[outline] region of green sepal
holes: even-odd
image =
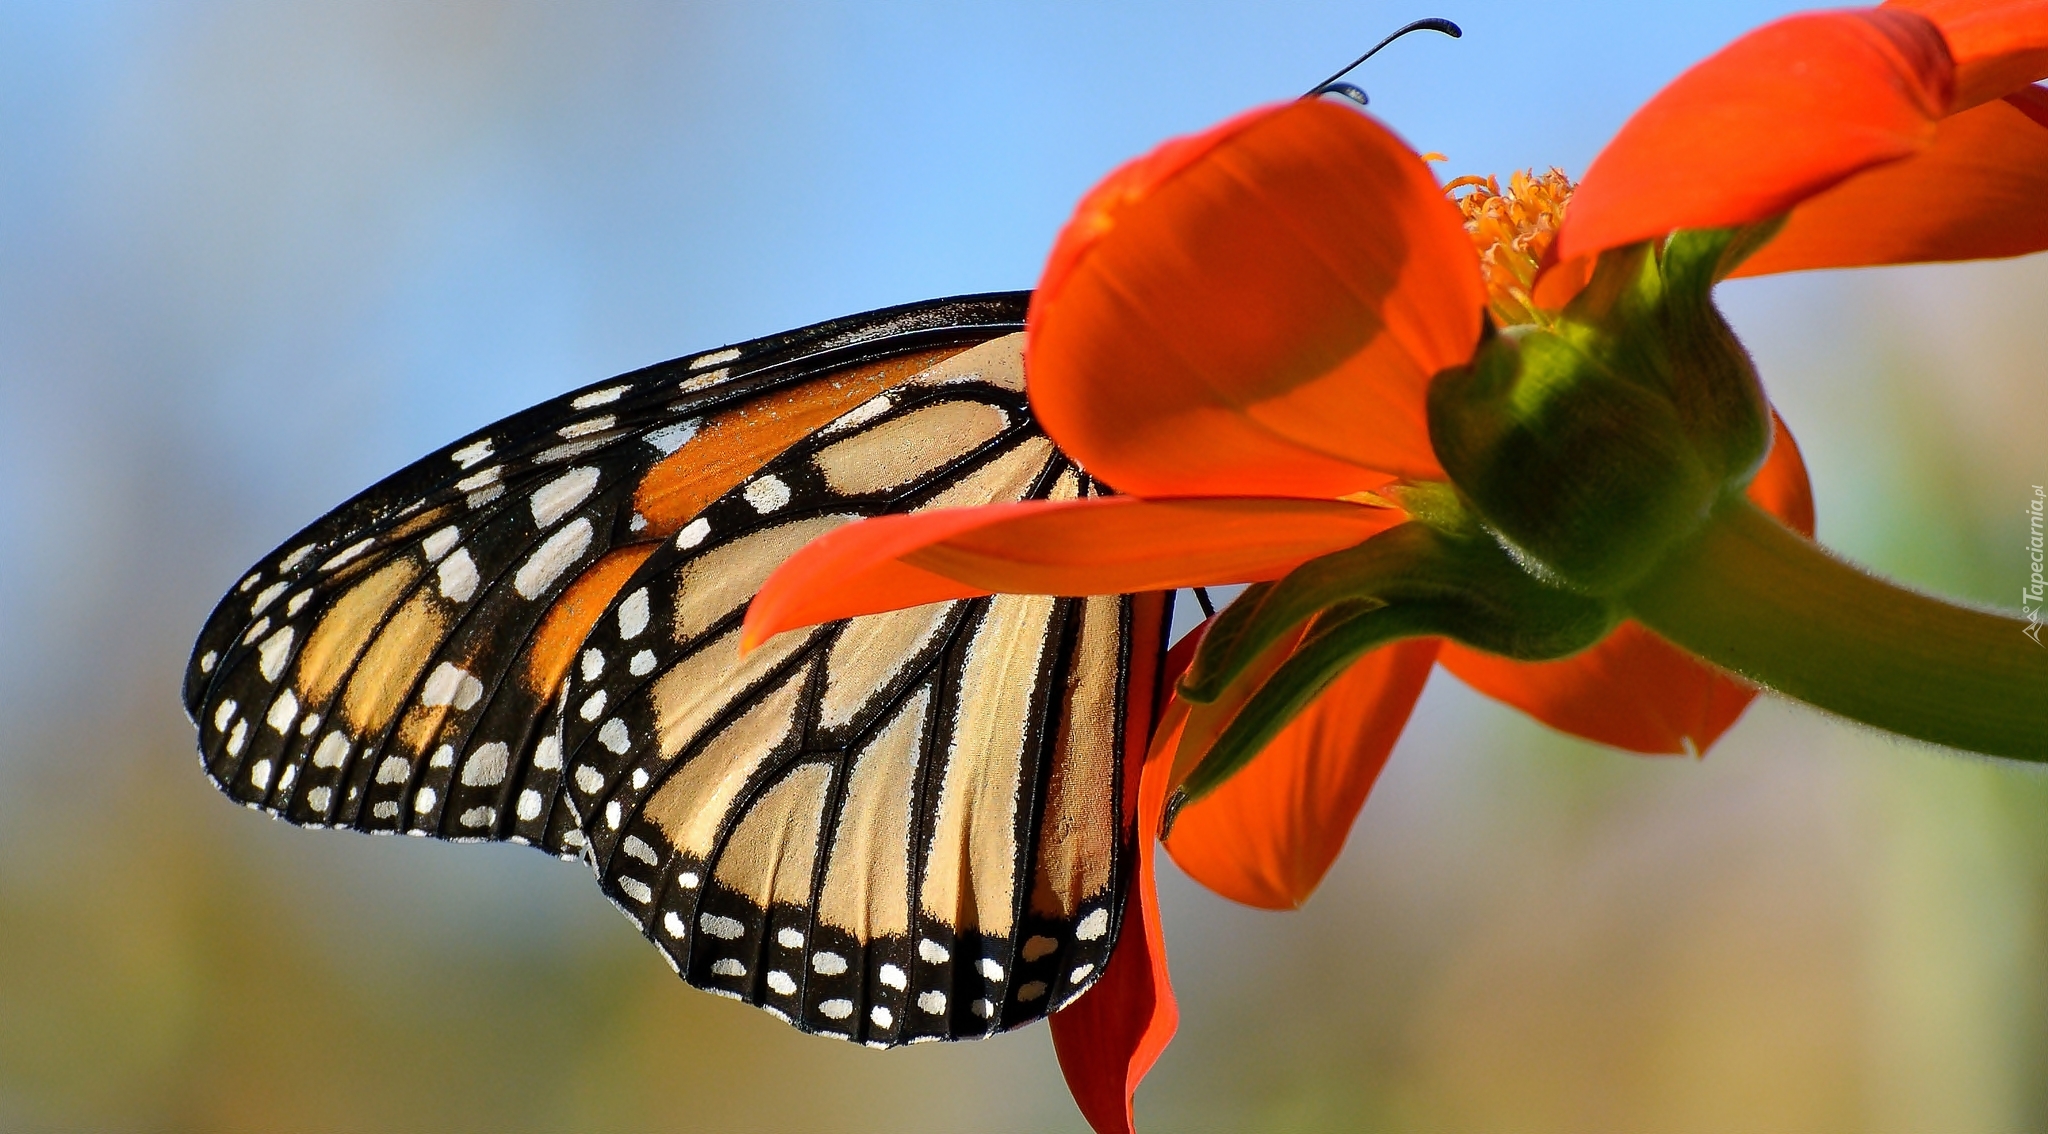
[[[1678,232],[1659,248],[1645,243],[1603,253],[1588,285],[1549,327],[1522,326],[1484,338],[1471,363],[1438,374],[1429,393],[1431,437],[1441,464],[1491,527],[1566,584],[1591,594],[1618,595],[1655,569],[1671,549],[1693,536],[1723,497],[1741,490],[1759,467],[1771,437],[1769,410],[1751,361],[1711,301],[1711,286],[1761,240],[1759,228]]]
[[[1445,485],[1406,485],[1388,491],[1416,518],[1344,551],[1309,561],[1279,581],[1247,593],[1220,616],[1181,683],[1181,696],[1195,702],[1214,702],[1242,679],[1255,661],[1305,623],[1312,623],[1297,649],[1247,700],[1187,780],[1187,794],[1197,799],[1244,765],[1341,673],[1371,648],[1402,638],[1440,635],[1511,659],[1538,660],[1569,656],[1602,639],[1622,617],[1619,606],[1548,583],[1483,528]]]
[[[1216,700],[1259,656],[1320,613],[1343,604],[1355,614],[1395,605],[1431,611],[1430,634],[1442,634],[1500,655],[1529,660],[1566,656],[1596,641],[1616,621],[1612,604],[1559,587],[1491,535],[1446,485],[1408,484],[1386,491],[1415,518],[1351,548],[1310,560],[1276,582],[1251,588],[1220,614],[1179,686],[1184,699],[1204,704]]]
[[[1430,634],[1428,612],[1416,607],[1345,603],[1323,612],[1294,653],[1283,663],[1246,703],[1183,782],[1176,794],[1176,806],[1201,799],[1242,768],[1323,690],[1369,650],[1395,640]]]

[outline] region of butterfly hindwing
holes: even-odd
[[[1044,1015],[1093,983],[1115,938],[1134,839],[1123,741],[1134,651],[1158,651],[1164,618],[1157,602],[1015,596],[949,602],[782,634],[742,659],[736,641],[745,605],[773,567],[817,534],[862,517],[931,508],[1101,493],[1039,430],[1022,395],[1020,295],[954,299],[860,316],[635,372],[520,413],[410,467],[337,510],[266,559],[216,610],[195,651],[186,689],[210,775],[229,796],[301,824],[523,842],[591,861],[604,888],[691,984],[756,1004],[808,1030],[881,1045],[981,1035]]]

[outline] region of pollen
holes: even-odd
[[[1502,326],[1547,322],[1547,317],[1535,305],[1530,294],[1539,266],[1554,240],[1575,186],[1561,170],[1555,167],[1540,175],[1531,170],[1513,172],[1505,193],[1494,176],[1463,176],[1444,187],[1459,208],[1480,260],[1491,312]]]

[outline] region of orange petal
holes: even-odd
[[[1776,237],[1732,274],[1747,276],[1808,269],[2008,257],[2048,249],[2048,121],[2048,92],[2029,86],[2014,95],[1980,105],[1940,122],[1934,145],[1914,157],[1861,174],[1798,205]]]
[[[1520,709],[1556,729],[1614,747],[1645,754],[1703,754],[1738,719],[1758,690],[1686,653],[1631,620],[1579,655],[1550,662],[1518,662],[1454,644],[1446,644],[1440,659],[1450,671],[1478,691]],[[1751,500],[1806,536],[1813,533],[1813,505],[1810,486],[1796,443],[1778,419],[1771,454],[1746,492]]]
[[[1911,10],[1931,19],[1942,31],[1957,69],[1956,92],[1950,109],[1952,114],[2005,95],[2048,76],[2048,0],[1888,0],[1884,7]]]
[[[1894,9],[1822,12],[1793,16],[1755,30],[1686,72],[1637,111],[1590,167],[1571,202],[1555,246],[1560,263],[1661,235],[1674,229],[1734,226],[1770,218],[1864,169],[1909,157],[1930,145],[1953,90],[1953,68],[1939,30],[1925,17]]]
[[[1126,166],[1089,195],[1057,244],[1028,316],[1027,374],[1034,411],[1058,443],[1118,491],[1151,496],[1223,495],[1338,496],[1383,484],[1395,475],[1442,478],[1428,441],[1424,393],[1432,374],[1469,358],[1478,337],[1485,292],[1459,215],[1421,159],[1375,120],[1327,101],[1309,99],[1246,115]]]
[[[1358,813],[1408,719],[1437,656],[1436,639],[1399,642],[1371,652],[1345,672],[1251,762],[1208,796],[1185,807],[1177,816],[1167,846],[1175,861],[1193,877],[1222,896],[1259,908],[1297,908],[1312,893],[1340,851]]]
[[[748,648],[783,630],[948,599],[999,592],[1075,595],[1121,593],[1274,579],[1305,560],[1354,545],[1407,519],[1401,510],[1335,501],[1236,497],[1169,500],[1109,497],[1064,501],[1034,501],[874,518],[835,529],[807,545],[772,574],[748,608],[743,639]]]
[[[1099,981],[1077,999],[1050,1015],[1050,1026],[1056,1054],[1074,1100],[1096,1134],[1135,1134],[1131,1100],[1138,1084],[1164,1050],[1177,1027],[1178,1012],[1170,984],[1155,884],[1155,837],[1165,805],[1171,746],[1148,748],[1153,656],[1139,657],[1135,650],[1129,703],[1132,707],[1125,734],[1126,784],[1136,786],[1138,860],[1116,945]],[[1142,596],[1140,600],[1158,602],[1159,596]]]

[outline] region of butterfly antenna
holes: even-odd
[[[1205,617],[1213,617],[1217,611],[1207,588],[1197,587],[1193,589],[1197,602]]]
[[[1396,30],[1359,57],[1310,90],[1302,98],[1312,98],[1327,94],[1338,94],[1351,100],[1362,106],[1368,103],[1367,92],[1354,84],[1340,81],[1344,77],[1394,41],[1412,32],[1427,30],[1439,32],[1455,39],[1463,37],[1461,29],[1450,19],[1431,17],[1416,20]]]

